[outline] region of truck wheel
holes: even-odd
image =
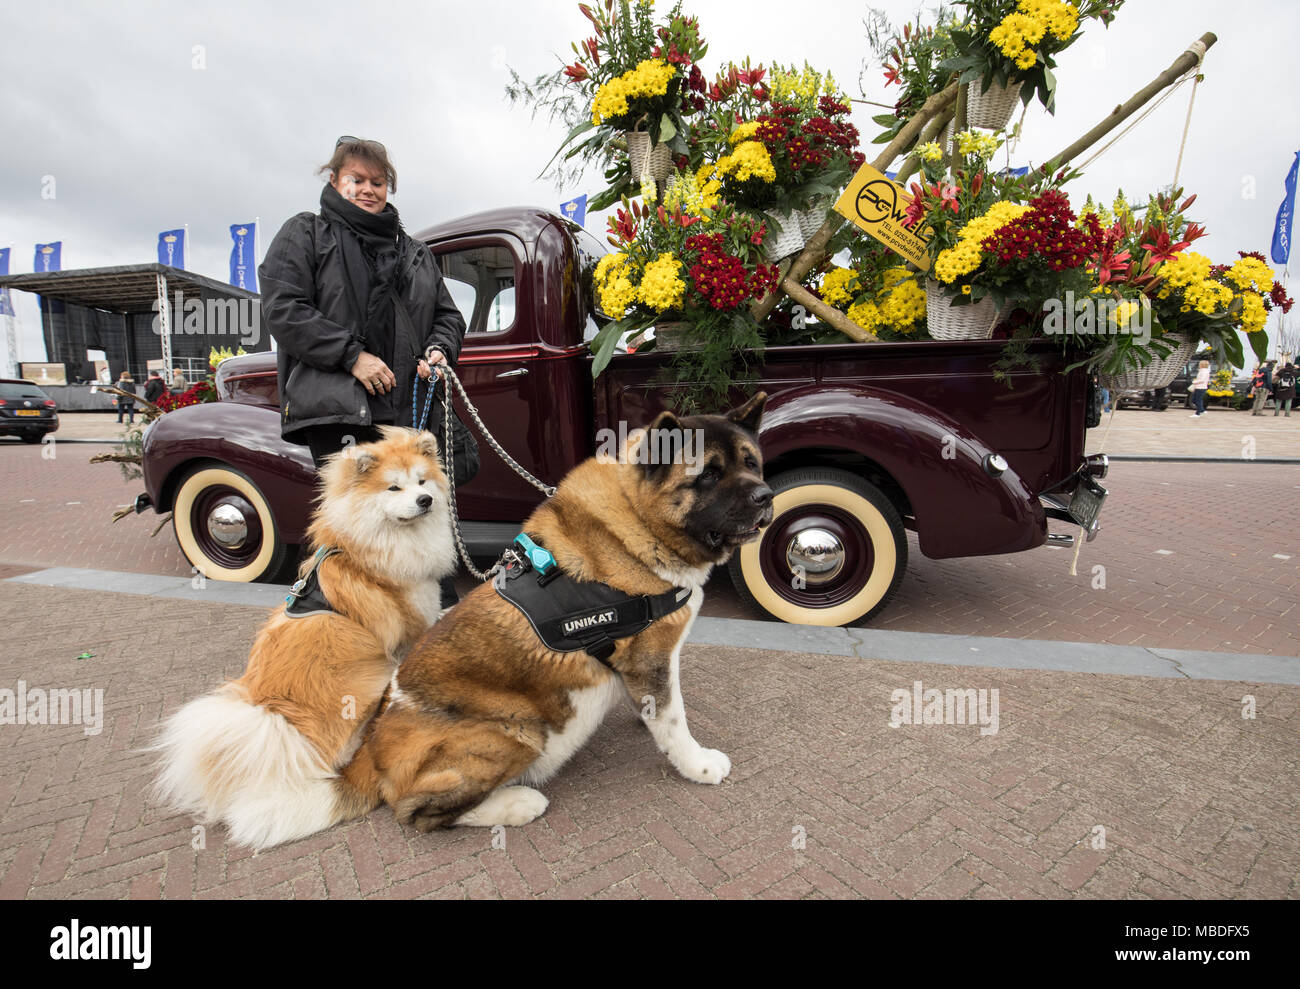
[[[906,569],[908,549],[902,521],[895,507],[877,487],[847,471],[829,468],[800,468],[768,481],[774,492],[773,520],[757,541],[743,546],[728,566],[742,600],[780,620],[794,624],[840,626],[871,617],[884,608],[900,584]]]
[[[174,531],[180,548],[192,565],[207,578],[235,582],[269,582],[277,578],[286,555],[286,547],[279,534],[266,499],[250,478],[242,472],[226,466],[209,465],[195,468],[183,479],[177,492],[173,508]]]

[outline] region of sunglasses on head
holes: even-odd
[[[336,149],[346,144],[354,144],[373,145],[386,155],[386,150],[380,142],[361,138],[350,135],[346,135],[338,138],[336,145]]]

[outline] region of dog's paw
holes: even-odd
[[[456,821],[457,825],[466,826],[489,827],[499,825],[515,827],[530,823],[546,811],[549,801],[540,791],[526,786],[504,786],[491,793],[483,802]]]
[[[731,773],[731,763],[729,757],[720,750],[701,748],[679,760],[676,768],[685,778],[699,783],[717,785]]]

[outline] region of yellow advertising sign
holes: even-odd
[[[921,235],[905,226],[907,208],[911,201],[904,188],[868,164],[864,164],[835,205],[836,211],[854,223],[873,237],[924,271],[929,270],[930,260],[926,250],[929,238]]]

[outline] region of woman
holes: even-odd
[[[1196,410],[1191,417],[1199,417],[1205,415],[1205,401],[1210,379],[1210,365],[1208,360],[1201,360],[1198,366],[1198,371],[1191,385],[1191,393]]]
[[[457,361],[466,328],[429,249],[406,234],[387,195],[396,190],[397,175],[382,143],[347,136],[339,138],[330,161],[318,171],[329,174],[321,195],[319,215],[303,211],[287,221],[273,240],[260,267],[263,321],[278,344],[278,377],[284,439],[309,446],[315,466],[347,444],[378,440],[380,424],[412,425],[415,377],[426,383],[437,365]],[[477,450],[470,437],[456,431],[455,483],[465,484],[477,470]],[[437,435],[440,450],[445,450],[441,401],[434,402],[427,428]],[[424,410],[427,387],[421,389],[419,413]]]
[[[127,394],[118,396],[117,403],[118,424],[122,424],[124,413],[128,418],[128,424],[134,424],[135,398],[137,394],[134,380],[128,370],[123,370],[114,387]]]

